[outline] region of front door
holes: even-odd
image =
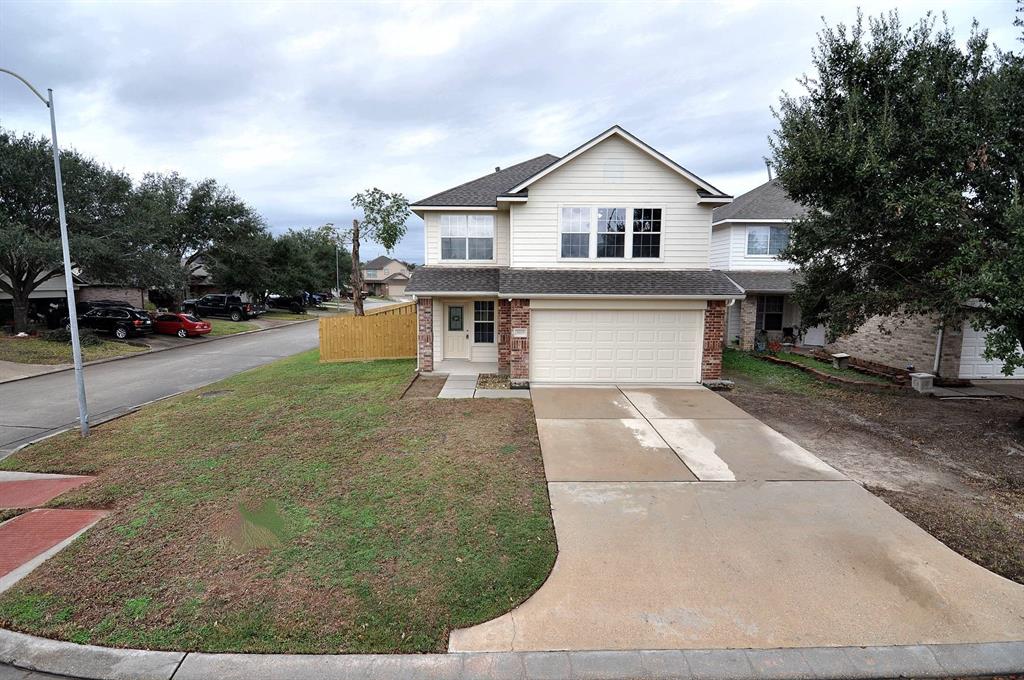
[[[445,358],[453,358],[468,359],[470,346],[469,339],[469,331],[465,319],[465,304],[447,304],[446,309],[446,330],[444,342],[444,352]]]

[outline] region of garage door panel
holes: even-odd
[[[985,346],[986,333],[974,330],[969,323],[965,322],[963,328],[962,346],[959,377],[964,379],[1001,378],[1024,378],[1024,369],[1018,369],[1010,376],[1005,376],[1002,372],[1003,362],[986,360],[983,355]]]
[[[531,379],[540,382],[667,382],[691,383],[699,381],[700,353],[702,349],[703,310],[570,310],[536,309],[531,312]]]

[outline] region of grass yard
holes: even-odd
[[[830,375],[850,380],[883,384],[891,384],[891,382],[881,377],[863,373],[849,368],[843,369],[835,368],[829,363],[817,360],[813,357],[793,352],[782,352],[777,355],[778,358],[807,366]]]
[[[727,351],[724,360],[724,377],[736,381],[735,389],[720,394],[857,481],[954,550],[973,561],[1009,579],[1024,584],[1024,467],[1020,462],[1024,453],[1024,401],[1012,399],[977,401],[946,401],[917,395],[910,391],[885,392],[822,383],[793,368],[764,362],[737,351]]]
[[[214,337],[231,335],[247,331],[259,329],[258,325],[254,323],[244,321],[236,322],[225,319],[204,318],[203,320],[211,324],[211,331],[206,337]]]
[[[110,508],[111,515],[0,598],[0,626],[39,635],[99,645],[220,652],[444,652],[449,630],[496,618],[524,600],[543,583],[555,561],[556,545],[531,403],[518,400],[399,399],[413,372],[411,360],[319,365],[315,350],[240,375],[96,428],[87,441],[71,433],[33,446],[0,463],[3,470],[97,474],[97,481],[58,498],[52,506]]]
[[[70,343],[66,344],[35,338],[0,337],[0,360],[28,364],[44,364],[51,365],[72,363],[72,351]],[[146,351],[148,347],[141,347],[120,342],[104,341],[101,345],[82,347],[83,360],[88,361],[109,358],[134,353]],[[144,342],[144,339],[137,339],[132,342]]]

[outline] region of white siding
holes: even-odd
[[[617,137],[611,137],[528,187],[529,199],[525,204],[513,204],[511,211],[513,252],[511,266],[529,268],[707,269],[709,265],[711,206],[698,205],[697,186],[631,144]],[[622,259],[559,260],[559,209],[563,206],[624,207],[657,207],[663,210],[662,256],[658,261]]]
[[[730,252],[732,229],[727,225],[714,228],[711,236],[710,253],[710,267],[714,269],[728,269],[730,266]]]
[[[495,215],[495,235],[494,252],[495,258],[492,262],[470,261],[442,261],[440,256],[441,252],[440,218],[444,211],[427,211],[424,216],[425,254],[425,264],[433,266],[451,266],[456,267],[479,266],[509,266],[509,213],[505,211],[494,212],[482,211],[467,212],[453,211],[447,214],[480,214]]]
[[[443,317],[445,312],[443,301],[437,298],[433,298],[432,303],[433,343],[433,347],[434,361],[435,365],[444,359],[444,350],[443,346],[444,340],[445,321]]]
[[[743,304],[754,304],[751,297],[748,300],[738,301],[727,307],[726,324],[726,335],[725,339],[727,347],[735,347],[734,339],[741,334],[741,310]]]
[[[728,268],[736,270],[788,270],[794,268],[794,264],[773,256],[748,256],[746,251],[747,241],[747,225],[743,224],[730,223],[727,228],[730,233],[729,262]],[[772,226],[764,224],[752,225],[753,226]]]

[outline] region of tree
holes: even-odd
[[[364,315],[363,302],[361,294],[363,282],[360,260],[360,240],[364,237],[377,242],[390,252],[406,233],[406,222],[410,214],[408,202],[401,193],[388,194],[376,187],[358,194],[352,198],[352,206],[363,210],[363,221],[353,220],[353,225],[350,233],[352,241],[352,280],[354,309],[357,316]]]
[[[0,285],[0,289],[12,296],[15,332],[27,331],[29,296],[42,282],[64,275],[52,153],[49,141],[29,135],[18,136],[0,128]],[[105,167],[73,150],[61,150],[61,162],[71,254],[75,266],[88,276],[100,276],[104,281],[137,279],[145,271],[146,253],[139,247],[137,230],[127,218],[131,203],[131,179],[125,174]]]
[[[171,279],[167,288],[176,294],[187,296],[190,278],[213,250],[252,240],[259,240],[266,228],[260,215],[226,187],[220,186],[215,179],[207,179],[195,184],[173,172],[168,174],[151,173],[144,176],[137,190],[137,219],[150,235],[153,245],[165,258],[161,271],[162,275]]]
[[[817,75],[800,80],[806,93],[796,98],[785,94],[776,113],[779,124],[771,143],[775,167],[788,195],[808,208],[807,216],[793,223],[790,244],[783,256],[797,264],[805,276],[795,290],[805,326],[826,324],[832,337],[847,334],[874,316],[933,315],[944,325],[969,319],[976,329],[987,331],[986,357],[1004,360],[1007,374],[1024,363],[1019,343],[1024,342],[1024,223],[1021,192],[1024,175],[1024,77],[1021,56],[990,50],[985,33],[976,27],[962,50],[947,26],[937,30],[931,17],[905,29],[893,12],[877,19],[822,30],[813,60]]]

